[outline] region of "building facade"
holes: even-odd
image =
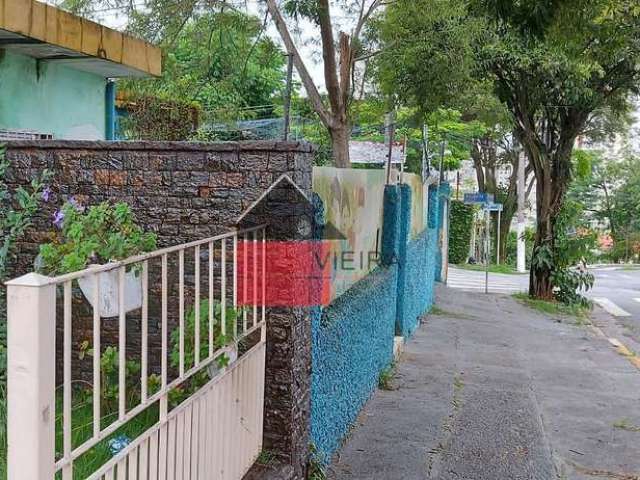
[[[114,104],[113,78],[156,76],[161,73],[161,54],[158,48],[148,43],[34,0],[0,0],[0,113],[0,138],[44,138],[86,140],[113,140]]]

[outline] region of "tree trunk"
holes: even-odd
[[[337,168],[349,168],[350,166],[349,148],[350,130],[348,123],[339,125],[337,128],[330,129],[330,134],[332,142],[332,150],[334,158],[334,163]]]
[[[512,222],[517,210],[517,205],[514,207],[509,197],[504,201],[503,208],[500,218],[500,238],[495,240],[500,243],[500,260],[503,265],[506,260],[507,247],[508,239]],[[494,214],[493,225],[495,234],[497,235],[497,214]]]
[[[553,300],[553,287],[551,279],[552,270],[540,262],[532,261],[530,272],[530,278],[529,295],[535,298],[549,300]],[[543,215],[538,214],[536,232],[534,246],[534,256],[542,248],[548,247],[551,254],[554,250],[553,241],[553,219],[551,214],[548,212]]]

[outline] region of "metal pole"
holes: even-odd
[[[426,123],[423,124],[422,140],[423,144],[422,161],[422,178],[424,184],[430,175],[430,169],[428,147],[428,127]]]
[[[490,213],[488,209],[485,212],[485,294],[489,293],[489,266],[490,244]]]
[[[496,264],[500,266],[500,246],[501,224],[501,210],[498,210],[497,230],[496,245]]]
[[[439,182],[438,185],[444,181],[444,175],[443,164],[445,152],[446,144],[446,140],[443,139],[441,143],[440,162],[440,167],[439,165],[440,170],[439,174],[440,174],[439,178]]]
[[[388,148],[387,169],[386,184],[389,185],[391,176],[392,157],[394,136],[394,115],[392,111],[385,116],[386,130],[386,134],[388,138]]]
[[[286,87],[284,102],[284,127],[283,138],[286,142],[289,138],[290,126],[290,109],[291,105],[292,85],[292,80],[294,61],[294,54],[288,54],[287,80]]]
[[[403,155],[402,164],[401,162],[400,180],[400,184],[404,183],[404,169],[406,161],[407,155],[407,137],[405,134],[404,138]]]
[[[525,218],[524,214],[525,202],[525,156],[523,151],[519,156],[518,167],[517,189],[518,203],[517,243],[517,268],[518,272],[526,272],[525,243],[523,236],[525,231]]]

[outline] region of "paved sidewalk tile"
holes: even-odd
[[[363,411],[349,438],[331,466],[328,477],[338,480],[405,480],[512,480],[589,479],[640,480],[640,375],[640,371],[618,353],[606,338],[587,327],[574,325],[571,319],[550,318],[530,310],[508,296],[467,293],[441,287],[438,292],[438,305],[444,313],[426,317],[421,327],[407,344],[396,374],[394,390],[376,392]]]

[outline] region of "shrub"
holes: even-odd
[[[510,231],[507,237],[506,248],[504,262],[508,265],[516,267],[517,263],[517,232],[513,231]],[[530,268],[530,264],[534,242],[535,232],[533,228],[527,227],[524,232],[525,246],[525,255],[526,269]]]
[[[127,102],[124,108],[126,112],[120,120],[120,135],[128,139],[139,140],[185,141],[190,139],[193,134],[198,129],[200,110],[195,104],[177,100],[170,100],[148,95],[139,95]]]
[[[449,256],[450,262],[455,264],[464,263],[467,261],[470,245],[475,210],[473,206],[467,205],[460,201],[452,200],[451,203],[450,229],[449,252]]]

